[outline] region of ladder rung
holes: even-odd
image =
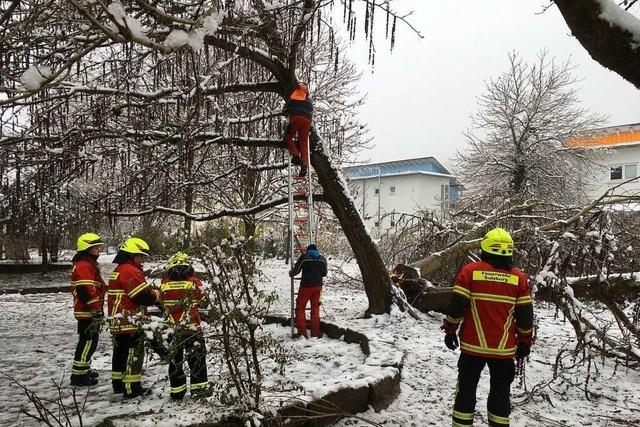
[[[301,237],[309,237],[309,233],[304,231],[302,231],[294,233],[296,236]]]
[[[307,193],[305,189],[296,189],[291,192],[295,195],[306,195]]]
[[[307,180],[307,176],[301,177],[297,175],[292,178],[296,181],[303,182]]]
[[[309,221],[309,219],[304,217],[297,217],[299,218],[294,218],[294,222],[301,223],[308,223]]]
[[[304,202],[296,202],[298,203],[294,203],[294,207],[297,209],[308,209],[308,204]]]

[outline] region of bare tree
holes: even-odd
[[[258,214],[287,203],[282,191],[284,161],[273,148],[281,148],[281,104],[299,80],[310,80],[313,93],[315,81],[318,111],[311,139],[311,160],[327,202],[331,206],[353,248],[361,270],[369,302],[369,313],[389,312],[394,295],[386,269],[357,212],[336,162],[362,140],[361,126],[353,118],[357,102],[348,100],[357,74],[348,65],[336,32],[331,9],[335,4],[343,7],[343,20],[352,38],[356,31],[356,5],[361,3],[371,60],[374,61],[373,22],[384,22],[393,45],[397,21],[407,23],[406,16],[393,12],[391,2],[316,0],[270,2],[265,0],[175,2],[117,1],[109,2],[47,1],[9,2],[0,10],[1,92],[3,131],[0,144],[13,150],[7,161],[10,166],[44,151],[44,163],[59,155],[67,170],[86,177],[96,166],[112,188],[93,205],[97,213],[139,215],[161,212],[184,217],[184,236],[188,236],[192,221],[204,221],[227,216],[241,217],[250,230]],[[48,180],[59,181],[61,173],[53,173]],[[265,172],[267,179],[254,175],[255,171]],[[382,11],[387,20],[374,19]]]
[[[580,106],[575,84],[576,80],[570,63],[559,64],[545,52],[541,52],[536,63],[528,64],[516,53],[509,54],[509,68],[497,78],[487,82],[485,92],[477,99],[479,110],[472,119],[472,127],[466,134],[468,145],[457,152],[457,171],[466,189],[466,195],[482,198],[484,204],[515,197],[536,197],[552,202],[585,201],[585,178],[593,161],[579,150],[567,148],[566,141],[594,128],[601,123],[602,118],[589,112]]]

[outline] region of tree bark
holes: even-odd
[[[334,166],[316,132],[313,130],[310,137],[311,153],[311,161],[326,199],[340,223],[353,251],[360,269],[369,305],[366,314],[381,314],[389,312],[393,301],[392,283],[387,270],[375,244],[366,229],[340,171]]]
[[[639,44],[633,40],[633,35],[626,30],[614,25],[600,17],[601,11],[600,3],[596,0],[554,0],[572,33],[593,59],[605,67],[615,72],[640,89],[640,49],[634,48]]]
[[[579,280],[571,284],[575,297],[581,300],[593,300],[605,303],[622,299],[630,299],[637,298],[640,294],[640,283],[631,278],[619,277],[611,277],[607,283],[602,282],[595,278],[588,278]],[[436,287],[428,286],[426,280],[409,278],[398,282],[398,286],[405,291],[408,300],[414,307],[423,312],[432,311],[444,313],[449,303],[452,293],[453,287]],[[534,298],[537,301],[557,304],[563,298],[564,290],[558,287],[548,287],[540,286],[536,291]]]

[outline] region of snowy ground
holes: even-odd
[[[378,424],[404,426],[449,426],[450,405],[455,387],[457,352],[447,351],[442,342],[441,317],[423,315],[418,321],[400,312],[361,320],[366,304],[365,292],[345,286],[327,285],[324,290],[322,315],[325,320],[357,330],[381,342],[389,343],[404,354],[401,394],[388,410],[376,414],[372,409],[362,416]],[[53,381],[62,381],[65,393],[76,334],[69,294],[0,295],[0,370],[45,398],[54,398],[57,392]],[[512,417],[513,426],[613,426],[640,425],[640,373],[599,359],[591,368],[588,390],[592,393],[587,401],[584,386],[587,368],[582,365],[568,369],[566,377],[554,380],[530,401],[517,405],[526,398],[517,378],[513,388],[515,408]],[[154,393],[144,399],[126,402],[111,393],[109,377],[111,346],[109,336],[103,333],[93,366],[101,372],[101,383],[88,395],[84,420],[86,425],[92,425],[110,415],[132,412],[154,410],[151,421],[158,425],[177,425],[205,420],[214,409],[189,400],[179,403],[169,401],[165,367],[154,360],[147,361],[143,377],[146,385],[153,385]],[[365,358],[358,346],[328,339],[292,341],[286,338],[289,329],[269,325],[268,330],[279,337],[298,355],[288,366],[286,377],[304,387],[313,395],[362,374],[358,371]],[[559,349],[568,342],[571,349],[573,333],[569,324],[555,318],[553,310],[537,307],[537,316],[539,320],[538,341],[526,371],[526,382],[528,389],[552,380],[554,363]],[[18,412],[23,405],[29,406],[24,393],[4,378],[0,383],[0,425],[35,425]],[[277,290],[282,297],[276,309],[281,315],[289,312],[287,267],[282,262],[268,261],[263,266],[262,287]],[[488,380],[486,374],[479,385],[476,424],[486,426],[486,399]],[[66,277],[31,275],[25,280],[40,287],[44,281],[55,286],[65,284]],[[110,257],[102,259],[104,276],[111,268]],[[365,425],[361,420],[343,420],[338,425]],[[565,366],[572,366],[570,356],[563,358]],[[6,277],[0,277],[4,287],[8,287]]]

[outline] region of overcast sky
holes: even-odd
[[[450,159],[457,149],[463,149],[465,144],[462,132],[470,126],[470,117],[476,110],[476,98],[484,89],[484,82],[506,70],[508,52],[516,50],[527,60],[535,60],[537,54],[544,48],[561,62],[570,59],[576,67],[575,73],[582,81],[577,85],[584,104],[593,111],[608,116],[608,125],[640,122],[640,92],[622,78],[595,62],[571,35],[555,5],[542,14],[543,0],[492,0],[474,1],[396,0],[396,8],[415,11],[410,21],[419,28],[425,37],[420,39],[403,26],[399,26],[395,49],[390,55],[388,40],[384,40],[384,32],[376,41],[377,57],[373,74],[366,64],[367,54],[362,42],[352,45],[353,56],[364,72],[360,88],[367,96],[367,101],[361,112],[361,120],[367,124],[374,139],[374,148],[361,156],[375,162],[433,155],[447,166],[451,166]],[[378,30],[383,31],[384,14],[377,14],[376,19]],[[356,38],[363,39],[364,33],[360,27]]]

